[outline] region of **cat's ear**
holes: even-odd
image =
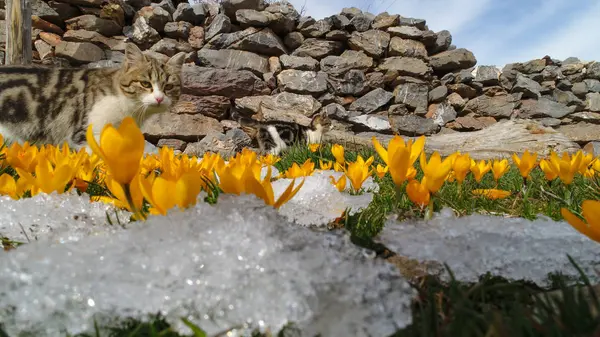
[[[173,68],[171,69],[180,70],[182,67],[186,57],[186,53],[184,52],[179,52],[170,58],[167,62],[167,66]]]
[[[133,43],[127,43],[125,49],[125,57],[126,65],[129,66],[141,63],[146,61],[146,58],[142,51],[140,50],[138,46]]]

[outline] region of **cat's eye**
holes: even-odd
[[[152,86],[150,82],[146,81],[141,81],[140,84],[145,88],[151,88]]]
[[[166,84],[164,88],[166,90],[171,90],[173,87],[173,85],[171,84]]]

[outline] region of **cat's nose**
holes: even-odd
[[[162,96],[155,96],[155,99],[158,104],[160,104],[164,99],[164,97]]]

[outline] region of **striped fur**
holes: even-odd
[[[232,101],[232,119],[236,121],[240,124],[242,130],[248,134],[257,144],[259,148],[262,152],[278,155],[287,148],[296,144],[316,144],[322,142],[322,136],[332,128],[332,122],[323,112],[315,115],[312,119],[310,124],[306,126],[296,123],[276,120],[266,121],[258,120],[242,115],[236,110]],[[259,110],[257,114],[259,119],[262,119],[262,105],[260,105]]]
[[[0,132],[6,140],[59,145],[66,142],[73,148],[78,149],[86,145],[85,133],[89,124],[93,124],[94,133],[97,138],[103,127],[108,123],[118,126],[124,117],[132,116],[140,127],[149,116],[167,111],[179,98],[181,89],[181,78],[180,74],[185,54],[181,53],[174,56],[165,64],[145,54],[134,44],[129,43],[126,48],[126,56],[122,66],[118,68],[97,68],[93,69],[8,66],[0,67]]]

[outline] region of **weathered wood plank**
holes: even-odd
[[[573,153],[581,149],[579,145],[561,133],[549,127],[545,127],[538,122],[533,120],[516,119],[498,122],[482,130],[470,132],[462,132],[434,135],[426,137],[425,148],[426,153],[430,154],[436,151],[444,157],[458,151],[462,153],[469,153],[471,157],[476,160],[502,158],[510,158],[514,152],[521,156],[525,150],[538,153],[542,157],[548,156],[551,150],[560,153],[564,152]],[[354,136],[344,132],[332,131],[324,135],[325,141],[342,144],[349,149],[358,149],[362,147],[372,147],[371,137],[375,136],[385,148],[392,136],[373,133],[358,134]],[[415,137],[402,137],[406,140],[415,139]]]
[[[5,65],[29,65],[32,61],[32,45],[31,41],[32,27],[32,23],[31,18],[32,12],[30,0],[6,0],[6,42]]]

